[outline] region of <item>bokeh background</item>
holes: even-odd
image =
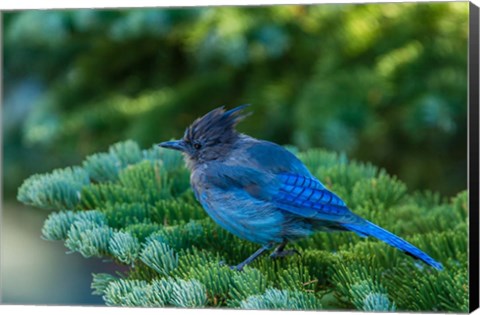
[[[376,164],[407,183],[410,190],[433,190],[447,197],[467,188],[467,72],[468,2],[444,3],[335,4],[250,7],[224,7],[161,9],[75,10],[40,10],[3,12],[3,91],[2,126],[3,130],[2,281],[2,302],[9,304],[95,304],[103,302],[90,294],[91,272],[102,272],[114,266],[73,254],[65,255],[64,245],[41,241],[41,225],[49,212],[21,206],[15,199],[17,188],[30,175],[80,163],[86,155],[105,150],[112,143],[128,139],[136,140],[144,149],[161,141],[180,137],[187,125],[197,117],[220,105],[232,107],[248,102],[255,113],[239,126],[239,130],[256,137],[300,148],[321,147],[346,154],[351,158]]]

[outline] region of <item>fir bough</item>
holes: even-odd
[[[133,140],[112,145],[108,151],[87,157],[82,165],[33,176],[25,181],[18,191],[18,200],[34,207],[56,210],[48,216],[42,229],[42,238],[63,241],[70,252],[77,252],[86,257],[103,257],[127,266],[128,271],[119,276],[104,274],[93,274],[92,286],[93,294],[101,295],[107,305],[155,307],[225,307],[255,309],[354,309],[366,311],[443,311],[462,312],[468,310],[467,235],[468,194],[464,191],[450,200],[432,192],[410,192],[403,182],[370,164],[349,161],[345,155],[314,149],[297,153],[310,170],[341,196],[355,212],[400,235],[442,263],[446,270],[439,272],[374,239],[363,239],[352,233],[317,233],[293,245],[302,255],[278,260],[262,257],[239,273],[227,267],[240,262],[257,249],[256,245],[235,237],[214,223],[195,200],[189,186],[189,174],[179,153],[154,147],[143,151]]]

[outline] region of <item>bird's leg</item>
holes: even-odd
[[[233,270],[242,271],[243,267],[249,264],[262,254],[267,250],[269,250],[272,246],[272,244],[268,244],[263,246],[254,253],[244,261],[239,264],[235,266],[233,266],[229,267]]]
[[[270,256],[271,259],[281,258],[295,254],[301,255],[296,249],[286,250],[284,250],[284,249],[288,242],[287,240],[284,240],[274,251]]]

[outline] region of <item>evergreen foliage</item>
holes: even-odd
[[[109,245],[109,249],[112,255],[117,258],[120,262],[128,264],[133,264],[139,255],[140,245],[136,237],[129,233],[120,231],[118,232],[114,232],[110,240]]]
[[[88,156],[82,165],[31,177],[18,189],[18,200],[39,208],[57,210],[49,215],[42,229],[43,239],[64,241],[67,248],[86,257],[102,257],[126,266],[129,271],[115,275],[94,273],[92,283],[93,294],[101,295],[107,305],[155,307],[227,307],[251,309],[353,309],[367,311],[433,311],[466,312],[468,307],[467,240],[467,195],[465,190],[449,200],[431,192],[412,192],[398,179],[372,165],[348,160],[345,155],[314,149],[297,154],[328,187],[333,187],[351,206],[354,211],[407,239],[443,264],[446,270],[440,272],[423,264],[377,240],[360,238],[354,233],[317,233],[292,245],[302,254],[275,260],[263,256],[240,272],[231,270],[228,266],[240,262],[257,249],[257,245],[239,239],[220,228],[208,218],[195,200],[188,186],[188,172],[185,168],[180,154],[155,147],[142,151],[133,140],[112,145],[108,152]]]
[[[55,209],[62,208],[73,209],[80,202],[81,196],[80,192],[83,186],[89,185],[89,177],[87,172],[83,169],[78,167],[54,170],[51,174],[45,175],[49,178],[46,180],[45,176],[33,176],[28,179],[28,184],[21,186],[19,193],[19,201],[29,205],[38,206],[47,209]],[[50,187],[45,187],[46,184]]]
[[[156,271],[160,274],[167,276],[177,267],[178,263],[178,256],[169,246],[163,242],[155,238],[152,238],[147,241],[144,248],[141,253],[141,260],[148,266]]]
[[[273,289],[269,289],[262,295],[249,296],[247,299],[241,302],[240,307],[246,309],[273,309],[296,310],[303,310],[322,309],[321,305],[314,295],[305,293],[300,291],[293,291]]]

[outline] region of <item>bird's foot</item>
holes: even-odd
[[[296,254],[298,254],[300,257],[301,255],[299,251],[295,249],[285,250],[278,250],[276,249],[270,256],[271,259],[275,259],[282,258]]]
[[[222,266],[228,266],[231,270],[236,271],[243,271],[243,268],[245,265],[241,263],[241,264],[230,266],[232,265],[227,265],[227,263],[223,260],[219,262],[219,265]]]
[[[244,265],[240,264],[239,265],[229,266],[231,270],[236,271],[242,272],[243,270]]]
[[[235,266],[230,266],[230,269],[233,270],[238,271],[242,271],[244,267],[252,262],[258,257],[262,254],[267,250],[269,250],[272,246],[272,244],[267,244],[258,249],[258,250],[246,259],[246,260]],[[225,265],[224,261],[223,264],[224,265]],[[280,249],[284,247],[279,248]]]

